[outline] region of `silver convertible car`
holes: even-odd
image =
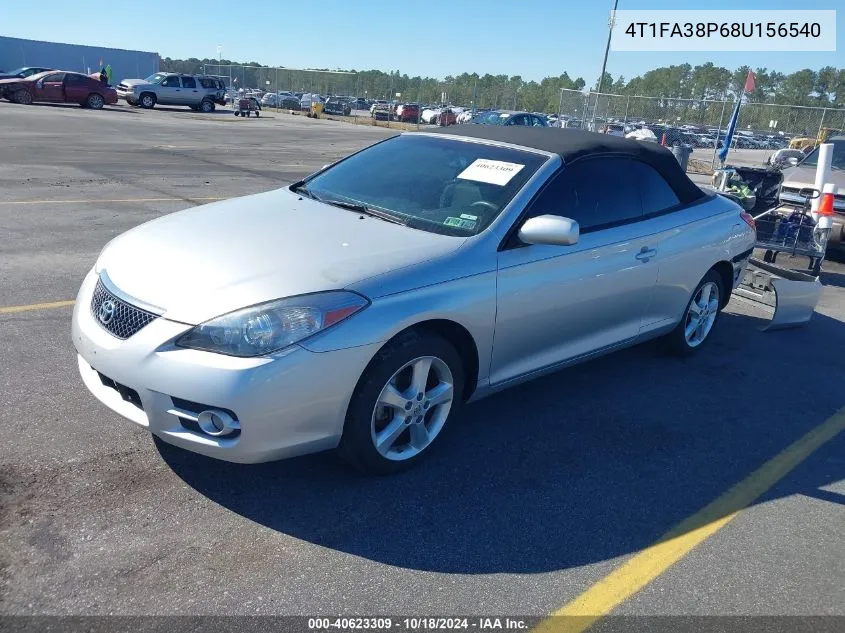
[[[524,127],[464,126],[436,132],[397,135],[345,158],[286,188],[176,212],[132,229],[108,243],[81,285],[73,317],[72,335],[84,384],[103,404],[171,444],[212,457],[237,462],[261,462],[335,447],[352,465],[369,472],[393,472],[425,456],[464,403],[556,369],[662,335],[677,353],[693,353],[706,343],[745,266],[755,240],[754,220],[730,199],[703,192],[690,181],[667,150],[656,145],[582,131]]]

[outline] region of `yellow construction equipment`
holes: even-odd
[[[841,130],[834,128],[822,127],[817,137],[818,138],[804,137],[797,137],[790,140],[789,145],[789,149],[795,149],[803,151],[809,148],[813,148],[818,145],[826,142],[829,137],[845,133]]]

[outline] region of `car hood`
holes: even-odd
[[[147,82],[143,79],[124,79],[119,82],[119,84],[129,87],[133,87],[143,85],[147,85]]]
[[[168,319],[194,325],[245,306],[285,297],[347,287],[368,278],[448,254],[459,248],[466,240],[410,228],[303,198],[285,189],[200,206],[148,222],[115,238],[105,247],[97,262],[98,273],[105,271],[113,285],[127,296],[160,308]]]
[[[799,189],[805,187],[813,187],[815,182],[816,168],[811,166],[802,166],[798,166],[783,170],[783,187]],[[831,171],[830,181],[840,188],[845,187],[845,170],[833,169]]]
[[[24,82],[27,80],[21,78],[10,76],[4,76],[0,78],[0,84],[8,84],[15,83]]]

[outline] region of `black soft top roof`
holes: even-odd
[[[512,144],[558,154],[565,165],[590,157],[603,156],[627,157],[647,163],[660,173],[673,189],[682,203],[689,203],[707,195],[687,177],[670,151],[656,143],[591,132],[579,129],[524,126],[505,126],[466,124],[436,130],[440,134],[470,137]],[[612,183],[612,175],[608,174],[608,181]]]

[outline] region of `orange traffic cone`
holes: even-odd
[[[834,193],[826,192],[822,196],[816,213],[820,216],[834,216]]]

